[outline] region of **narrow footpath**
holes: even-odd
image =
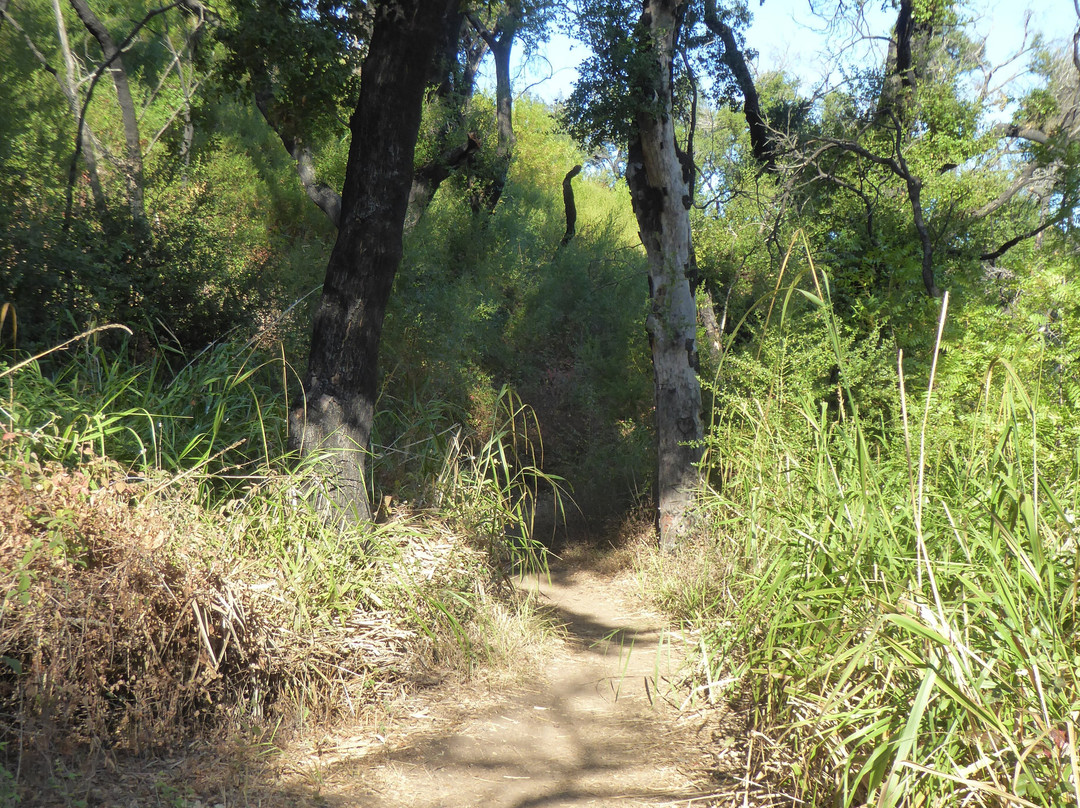
[[[366,808],[535,808],[552,806],[618,806],[706,805],[703,792],[689,777],[698,765],[702,726],[677,709],[682,696],[671,685],[681,666],[686,645],[636,602],[625,576],[614,576],[578,568],[553,568],[549,574],[521,580],[518,586],[536,593],[565,627],[566,640],[540,667],[542,672],[532,684],[478,694],[439,693],[412,711],[410,725],[391,729],[384,746],[359,755],[328,772],[320,790],[327,805]]]

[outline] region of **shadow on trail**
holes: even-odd
[[[687,799],[694,795],[679,787],[659,787],[649,768],[664,751],[651,720],[641,715],[630,715],[613,701],[597,698],[598,683],[594,678],[542,693],[519,692],[513,699],[474,713],[461,724],[414,741],[405,748],[379,756],[380,769],[392,775],[364,781],[367,787],[326,797],[329,805],[373,807],[408,805],[418,808],[527,808],[545,806],[652,805]],[[345,762],[342,775],[353,766]]]
[[[369,761],[342,762],[340,769],[326,772],[329,780],[355,784],[325,798],[334,806],[437,808],[540,808],[544,806],[664,805],[694,797],[675,768],[681,750],[671,733],[671,724],[661,720],[655,686],[663,666],[657,663],[664,650],[662,627],[640,617],[622,613],[601,584],[576,580],[576,570],[555,569],[531,583],[568,632],[569,651],[548,664],[546,681],[514,691],[497,702],[462,710],[455,721],[443,721],[411,736],[403,748],[374,754]]]
[[[579,643],[581,647],[598,654],[607,655],[614,649],[628,650],[633,648],[656,647],[664,641],[664,629],[656,625],[643,625],[631,615],[614,615],[601,604],[579,603],[572,599],[568,602],[562,595],[574,586],[574,579],[581,573],[577,568],[553,567],[546,573],[532,574],[518,580],[518,587],[524,591],[540,594],[539,605],[553,617],[556,624],[565,627],[572,642]]]

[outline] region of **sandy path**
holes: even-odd
[[[687,746],[693,746],[693,728],[675,720],[668,676],[678,665],[681,648],[656,617],[641,611],[627,595],[626,582],[580,569],[553,569],[549,577],[534,577],[520,583],[550,605],[566,625],[568,637],[562,648],[543,664],[543,675],[534,685],[478,695],[469,692],[464,708],[449,693],[414,712],[415,724],[394,734],[399,740],[341,766],[321,784],[323,797],[329,805],[377,808],[527,808],[534,806],[648,806],[692,803],[697,790],[676,764],[687,764]]]

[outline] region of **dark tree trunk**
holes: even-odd
[[[641,236],[648,257],[651,306],[646,325],[650,339],[654,371],[655,407],[658,464],[656,484],[657,527],[662,548],[672,549],[689,528],[689,512],[698,479],[696,465],[701,458],[703,433],[696,339],[696,304],[691,290],[692,258],[688,177],[679,158],[671,112],[672,96],[672,66],[679,0],[645,0],[640,23],[640,54],[650,60],[650,74],[641,96],[657,100],[636,112],[636,136],[630,143],[626,175]]]
[[[489,42],[496,71],[496,110],[498,137],[496,152],[498,174],[494,178],[487,208],[494,211],[505,187],[515,140],[512,124],[512,93],[510,73],[510,59],[515,30],[511,28],[504,32],[499,39]]]
[[[376,19],[362,70],[360,99],[350,122],[352,137],[341,204],[340,226],[315,317],[308,370],[303,383],[304,393],[290,413],[289,446],[304,456],[325,452],[332,472],[323,498],[346,520],[367,520],[372,516],[367,487],[367,461],[377,390],[377,354],[387,303],[402,254],[403,227],[413,172],[413,161],[429,67],[457,4],[457,0],[399,0],[376,6]]]
[[[470,133],[463,143],[449,144],[449,135],[465,122],[465,111],[474,93],[476,74],[480,63],[488,48],[486,41],[466,21],[466,15],[459,10],[446,27],[444,40],[439,47],[442,54],[433,64],[433,71],[430,83],[437,86],[436,95],[454,108],[458,126],[448,122],[440,136],[440,154],[415,170],[409,198],[405,225],[406,231],[410,230],[420,221],[441,185],[454,171],[467,164],[469,160],[480,148],[480,142]],[[458,58],[459,48],[465,52],[465,63],[461,64]]]
[[[470,157],[480,149],[480,143],[470,133],[465,143],[446,150],[435,159],[416,169],[413,179],[408,201],[408,207],[405,224],[406,229],[410,230],[419,222],[441,184],[455,170],[467,162]]]
[[[582,170],[582,165],[575,165],[565,176],[562,184],[566,225],[564,235],[559,246],[566,246],[575,237],[577,214],[572,181]]]
[[[934,36],[933,21],[920,19],[914,14],[913,0],[901,0],[898,11],[897,19],[890,42],[886,62],[885,75],[877,110],[878,121],[887,120],[890,116],[903,118],[908,99],[920,78],[920,62],[925,63],[928,49]]]
[[[776,153],[775,144],[760,108],[759,96],[744,55],[738,44],[733,31],[717,14],[715,0],[707,0],[705,7],[705,22],[710,31],[720,38],[723,48],[721,59],[734,76],[743,95],[744,103],[744,112],[750,135],[752,152],[755,158],[769,170],[776,170]]]

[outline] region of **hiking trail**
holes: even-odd
[[[671,686],[684,660],[685,642],[633,596],[629,573],[609,574],[578,566],[555,566],[547,573],[519,579],[518,588],[534,593],[564,628],[566,637],[542,663],[536,681],[511,687],[440,686],[416,696],[403,716],[391,722],[377,744],[361,743],[350,752],[347,738],[323,753],[319,787],[324,805],[363,808],[527,808],[566,806],[646,806],[706,804],[703,789],[690,778],[698,764],[704,724],[678,708],[681,694]]]

